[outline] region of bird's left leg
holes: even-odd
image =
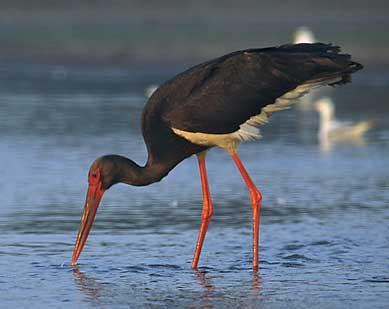
[[[259,236],[260,214],[260,208],[261,204],[262,196],[260,192],[255,185],[244,167],[239,157],[236,152],[232,152],[231,155],[241,174],[247,186],[250,193],[251,200],[252,206],[253,228],[253,271],[256,272],[258,271],[258,248]]]
[[[199,235],[192,264],[192,269],[197,269],[197,267],[202,247],[203,243],[207,230],[213,211],[212,203],[208,183],[205,162],[205,152],[197,154],[199,166],[202,189],[203,199],[202,221]]]

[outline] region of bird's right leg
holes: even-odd
[[[197,154],[199,166],[203,198],[203,207],[201,221],[202,219],[200,231],[195,251],[194,258],[192,264],[192,269],[197,269],[197,267],[202,247],[203,243],[207,230],[211,217],[213,213],[212,201],[211,200],[207,177],[205,162],[205,152]]]
[[[248,173],[244,167],[239,157],[236,152],[232,152],[231,155],[247,186],[250,193],[251,200],[252,206],[253,232],[253,271],[256,272],[258,271],[258,248],[259,236],[260,214],[260,208],[262,199],[262,195],[255,185]]]

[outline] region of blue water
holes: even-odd
[[[157,308],[386,308],[389,301],[389,132],[387,94],[389,78],[379,72],[361,73],[355,77],[354,83],[328,92],[337,103],[337,117],[344,120],[375,119],[376,127],[368,133],[363,142],[338,144],[324,151],[317,141],[318,115],[311,109],[296,108],[273,115],[270,123],[263,128],[263,140],[240,146],[241,158],[263,195],[263,202],[260,235],[260,268],[257,275],[251,271],[251,211],[249,194],[228,154],[218,149],[210,150],[207,161],[214,211],[197,272],[190,267],[200,222],[201,210],[201,190],[195,158],[190,158],[179,165],[161,182],[142,188],[117,185],[106,192],[89,239],[76,267],[71,267],[70,261],[87,187],[87,173],[90,163],[101,154],[116,153],[126,155],[141,164],[145,162],[146,152],[141,135],[139,120],[146,99],[143,93],[146,86],[169,77],[145,72],[138,76],[127,70],[90,68],[83,71],[59,71],[56,67],[24,68],[20,74],[10,75],[11,69],[3,65],[2,71],[6,77],[0,85],[0,194],[0,308],[86,308],[90,307]]]

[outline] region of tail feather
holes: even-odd
[[[351,74],[363,68],[363,65],[359,63],[352,61],[350,61],[346,69],[341,72],[341,77],[343,78],[339,81],[334,83],[327,84],[331,86],[340,85],[347,84],[345,83],[351,82]]]
[[[312,80],[316,82],[335,79],[339,75],[341,79],[328,84],[332,86],[344,84],[351,81],[351,74],[363,68],[363,65],[357,62],[351,60],[351,54],[341,53],[340,47],[335,45],[322,43],[315,43],[311,44],[307,43],[302,43],[300,44],[291,44],[283,45],[271,51],[275,53],[280,52],[287,52],[291,54],[296,54],[296,61],[303,59],[303,62],[299,63],[300,67],[306,69],[311,62],[313,76]]]
[[[355,127],[355,131],[358,132],[357,134],[363,135],[364,133],[374,127],[375,123],[373,122],[375,121],[369,120],[365,121],[362,121],[356,124]]]

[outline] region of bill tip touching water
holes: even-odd
[[[260,139],[259,127],[268,122],[268,118],[275,112],[287,109],[306,93],[321,86],[344,84],[351,80],[351,74],[361,69],[362,65],[351,60],[351,55],[340,53],[340,47],[316,42],[315,44],[290,44],[277,47],[248,49],[231,53],[193,67],[162,84],[151,96],[144,108],[142,116],[142,132],[148,152],[148,158],[146,164],[142,166],[127,158],[117,155],[106,155],[95,160],[89,170],[88,179],[89,184],[83,213],[72,259],[72,265],[75,265],[85,244],[103,194],[113,185],[119,182],[137,186],[144,186],[161,180],[180,162],[193,155],[197,155],[203,196],[203,206],[200,231],[191,268],[197,269],[203,243],[213,212],[213,206],[209,190],[205,161],[206,151],[215,146],[225,149],[230,155],[248,188],[251,201],[253,225],[253,249],[252,266],[254,271],[258,271],[258,253],[261,195],[245,168],[237,153],[238,145],[243,142]]]

